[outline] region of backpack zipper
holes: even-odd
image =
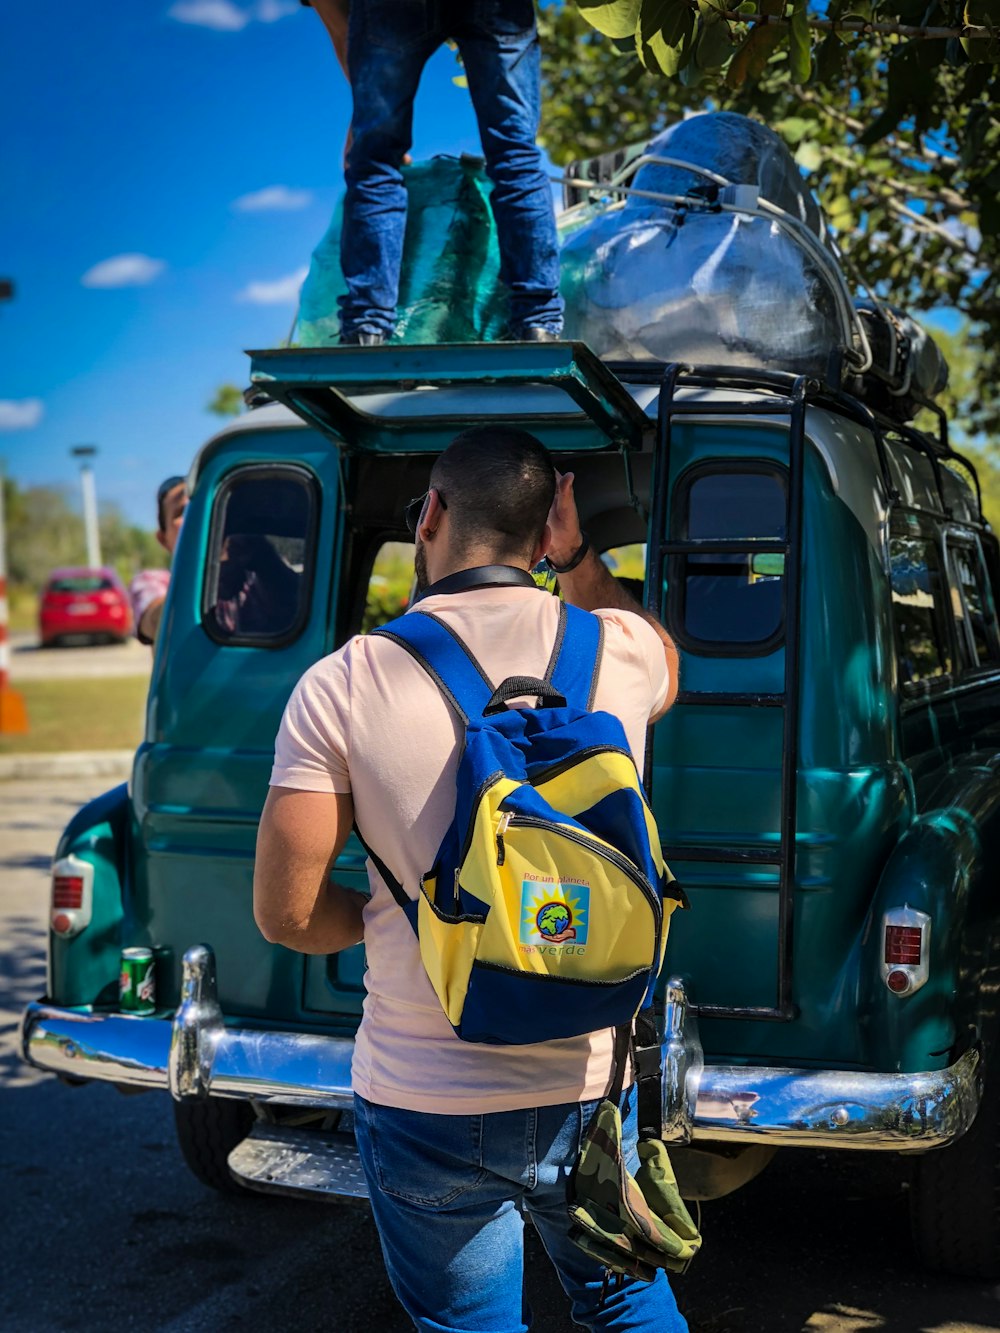
[[[498,867],[503,865],[505,860],[505,852],[504,835],[513,817],[513,813],[509,811],[503,813],[496,832],[497,852],[496,863]]]
[[[656,924],[655,957],[658,957],[660,935],[662,923],[662,905],[645,876],[627,857],[616,849],[605,844],[592,835],[587,835],[577,830],[532,816],[512,814],[503,825],[504,832],[510,826],[534,827],[553,832],[588,849],[613,865],[629,878],[641,891],[651,906]]]

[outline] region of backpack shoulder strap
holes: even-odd
[[[604,641],[604,626],[600,616],[563,603],[560,607],[560,619],[556,642],[545,678],[570,704],[580,709],[591,710],[596,689]]]
[[[431,613],[415,611],[400,617],[375,630],[371,634],[391,639],[409,652],[435,682],[465,724],[472,717],[481,716],[494,692],[494,687],[481,666],[458,635]]]

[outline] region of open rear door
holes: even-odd
[[[499,422],[533,431],[555,450],[639,449],[652,423],[620,380],[583,343],[553,342],[279,349],[251,352],[251,382],[348,450],[393,454],[441,452],[458,431],[478,423]]]

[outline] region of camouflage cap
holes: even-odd
[[[611,1100],[602,1101],[584,1138],[582,1149],[569,1183],[568,1198],[571,1226],[570,1237],[579,1247],[611,1271],[651,1282],[658,1268],[682,1272],[701,1246],[701,1237],[679,1193],[665,1146],[659,1139],[639,1140],[640,1167],[634,1177],[626,1169],[622,1145],[622,1125],[618,1106]]]

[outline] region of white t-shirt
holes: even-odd
[[[271,785],[308,791],[351,793],[360,834],[414,897],[454,816],[456,776],[463,736],[460,721],[429,676],[404,648],[382,636],[358,636],[308,670],[288,701],[276,742]],[[611,1067],[612,1031],[527,1046],[485,1046],[457,1039],[422,968],[415,932],[369,861],[371,898],[364,910],[367,992],[353,1060],[353,1088],[375,1104],[436,1113],[473,1114],[589,1100],[603,1094]],[[544,676],[557,631],[559,600],[543,591],[521,587],[497,587],[427,597],[419,608],[434,613],[460,636],[495,684],[512,675]],[[662,709],[670,682],[662,642],[643,617],[626,611],[602,610],[604,643],[594,707],[619,716],[641,773],[648,720]]]

